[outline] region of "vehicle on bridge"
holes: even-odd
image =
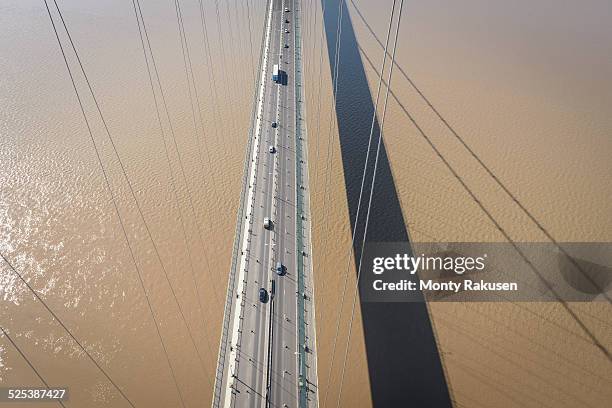
[[[278,83],[280,79],[280,73],[279,66],[278,64],[274,64],[273,68],[272,79],[273,81]]]
[[[290,8],[285,7],[284,11],[287,12],[291,11],[288,9]]]
[[[284,48],[289,48],[289,45],[288,44],[284,44]]]
[[[277,126],[277,122],[272,122],[272,128],[276,128]]]
[[[272,145],[270,146],[269,147],[269,152],[271,153],[275,153],[276,150],[274,146]]]
[[[260,302],[265,303],[267,302],[268,298],[268,293],[266,289],[264,288],[260,288],[259,291],[259,298]]]
[[[269,217],[265,217],[264,220],[263,225],[265,229],[271,229],[273,224]]]
[[[285,270],[286,270],[284,266],[281,262],[277,262],[276,266],[275,271],[277,275],[282,276],[285,274]]]

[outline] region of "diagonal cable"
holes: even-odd
[[[358,228],[361,209],[361,205],[367,172],[371,147],[376,119],[376,114],[380,97],[380,93],[383,83],[382,78],[385,68],[387,57],[387,49],[391,33],[393,20],[395,11],[396,0],[394,0],[392,6],[390,14],[386,39],[385,44],[385,52],[382,60],[373,113],[367,148],[360,189],[351,242],[346,257],[346,265],[344,275],[343,287],[340,304],[336,318],[336,330],[333,339],[331,356],[331,361],[328,378],[331,378],[335,359],[335,354],[340,324],[340,319],[344,304],[347,287],[351,254],[354,250],[354,246]],[[330,386],[328,383],[324,398],[325,404]]]
[[[369,197],[363,236],[360,253],[356,280],[353,293],[353,298],[347,342],[343,360],[343,364],[340,377],[339,393],[338,398],[338,408],[340,405],[347,359],[350,346],[350,341],[355,312],[355,310],[363,257],[371,211],[371,207],[376,178],[381,146],[383,138],[383,133],[388,99],[390,90],[398,38],[402,15],[403,4],[404,0],[400,0],[397,24],[395,34],[392,54],[391,59],[391,64],[388,76],[381,121],[373,172],[372,181],[370,187]],[[381,81],[383,73],[381,70],[379,81]],[[372,115],[376,115],[375,111]]]
[[[50,387],[48,383],[21,349],[11,337],[8,333],[4,328],[0,326],[0,330],[2,333],[9,341],[34,372],[48,390]],[[58,398],[57,403],[65,408],[65,406],[62,400]]]

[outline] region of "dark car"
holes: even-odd
[[[265,288],[260,288],[259,291],[259,299],[262,303],[266,303],[268,299],[268,293]]]
[[[277,262],[276,264],[275,271],[277,275],[281,276],[285,274],[285,269],[284,265],[281,262]]]
[[[277,122],[272,122],[272,128],[276,128],[277,126]]]

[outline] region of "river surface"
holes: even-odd
[[[198,1],[180,2],[191,65],[186,74],[174,2],[140,2],[170,118],[165,114],[159,87],[155,88],[163,125],[160,131],[132,1],[58,1],[122,163],[126,179],[92,99],[52,2],[51,9],[106,173],[136,261],[135,266],[64,63],[43,1],[17,1],[0,4],[0,107],[0,250],[110,377],[136,406],[161,407],[180,406],[177,384],[186,406],[208,404],[211,395],[244,157],[254,78],[262,32],[264,2],[219,2],[219,19],[213,1],[203,1],[205,36]],[[70,386],[70,406],[128,406],[115,387],[27,289],[5,262],[1,263],[0,322],[48,384]],[[4,337],[0,349],[0,383],[15,385],[41,385],[39,378]]]
[[[610,2],[590,1],[585,3],[454,1],[405,2],[384,129],[384,143],[371,211],[369,241],[384,242],[399,234],[405,222],[411,241],[506,241],[506,235],[516,242],[549,241],[534,220],[558,241],[608,241],[612,238],[611,183],[612,125],[608,112],[612,104],[610,45],[612,30],[606,19],[612,15]],[[314,235],[317,284],[317,339],[319,347],[319,378],[326,406],[340,401],[340,406],[396,406],[399,399],[421,406],[447,406],[435,362],[440,357],[450,398],[458,406],[526,407],[553,404],[605,407],[612,396],[609,389],[612,373],[609,357],[588,338],[595,337],[605,350],[612,348],[610,305],[603,302],[562,305],[557,303],[429,303],[427,310],[438,348],[428,353],[429,325],[423,313],[411,313],[409,307],[385,305],[370,313],[376,307],[366,303],[357,308],[350,336],[351,305],[354,294],[354,268],[345,278],[347,258],[352,265],[351,240],[374,101],[365,101],[363,95],[376,95],[392,1],[345,0],[343,10],[336,105],[331,104],[339,2],[324,0],[326,36],[320,37],[321,14],[311,13],[310,20],[320,27],[308,33],[312,46],[307,61],[308,128],[311,139],[311,157],[314,185],[315,230]],[[377,118],[382,127],[383,86]],[[349,287],[344,303],[341,293]],[[347,346],[346,368],[342,368]]]
[[[202,1],[207,38],[204,34],[198,0],[180,1],[192,69],[186,72],[174,1],[140,1],[170,117],[168,121],[157,85],[163,132],[159,125],[131,0],[57,0],[108,127],[106,133],[55,9],[51,9],[136,262],[132,260],[128,246],[42,0],[4,0],[0,6],[0,250],[135,406],[168,407],[208,405],[211,396],[238,200],[265,6],[263,0]],[[455,137],[453,130],[558,241],[612,241],[612,115],[612,24],[612,8],[607,0],[560,3],[554,0],[507,2],[437,0],[405,3],[384,131],[388,171],[380,181],[395,200],[393,215],[414,241],[496,241],[504,238],[449,169],[449,164],[515,241],[545,241],[545,237]],[[341,73],[364,71],[369,91],[363,81],[340,80],[343,111],[332,107],[332,71],[327,46],[336,33],[321,37],[321,3],[305,0],[303,24],[316,286],[319,403],[336,407],[344,348],[350,344],[340,406],[367,407],[377,402],[372,359],[385,360],[390,350],[368,348],[367,320],[358,308],[348,342],[354,273],[345,274],[361,161],[357,160],[365,151],[362,137],[351,139],[350,130],[369,129],[373,104],[350,96],[376,93],[391,0],[346,0],[343,24],[352,24],[354,41],[341,42]],[[427,340],[425,360],[439,359],[444,378],[435,370],[424,373],[432,384],[446,384],[450,398],[466,407],[605,406],[612,398],[610,364],[558,304],[431,304],[417,315],[429,314],[432,333],[405,316],[397,316],[397,322]],[[8,263],[0,263],[0,324],[49,385],[70,386],[70,407],[129,407],[117,389],[18,278]],[[41,380],[6,337],[0,338],[0,385],[41,385]],[[605,347],[612,348],[609,304],[582,304],[570,306]],[[379,204],[371,217],[381,235],[387,210]],[[342,313],[333,366],[330,371],[338,310]],[[349,290],[342,308],[338,305],[346,277]],[[446,165],[427,143],[427,136],[448,161]],[[416,91],[415,85],[439,113],[439,117]],[[328,165],[327,137],[333,141]],[[397,348],[400,362],[410,355]],[[112,136],[121,164],[107,135]]]

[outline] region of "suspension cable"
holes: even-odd
[[[395,34],[390,68],[387,81],[387,87],[384,100],[381,123],[378,138],[377,147],[374,165],[372,180],[370,187],[369,197],[363,236],[360,253],[356,280],[353,293],[353,298],[346,349],[345,350],[340,378],[338,401],[337,407],[340,406],[343,385],[347,359],[350,346],[350,340],[352,332],[352,327],[354,319],[357,296],[361,271],[362,263],[371,211],[371,207],[376,178],[381,146],[383,138],[384,125],[386,113],[388,98],[390,90],[398,38],[402,15],[403,4],[404,0],[400,0],[397,24]],[[380,78],[382,80],[382,71]]]
[[[199,313],[206,327],[206,319],[203,311],[204,309],[201,302],[199,286],[195,274],[195,270],[192,253],[189,244],[189,240],[187,236],[184,217],[178,197],[174,172],[172,168],[168,146],[167,146],[165,133],[153,81],[150,65],[147,57],[145,44],[143,36],[137,9],[140,10],[140,4],[133,0],[132,2],[138,27],[140,40],[142,48],[153,98],[161,136],[163,143],[166,160],[170,175],[170,180],[173,194],[179,213],[179,218],[186,248],[189,257],[191,277],[194,284],[194,294],[198,303]],[[208,382],[212,386],[210,375],[198,352],[200,364],[206,376]],[[208,278],[212,281],[206,253],[204,251],[208,273]],[[207,336],[203,336],[206,338],[209,351],[212,355],[211,347]],[[152,59],[154,59],[152,49],[148,48]],[[163,92],[160,82],[159,84],[160,90]],[[142,13],[139,17],[143,18]]]
[[[10,337],[8,333],[4,328],[0,326],[0,330],[2,333],[9,341],[38,377],[48,390],[50,388],[49,384],[35,367],[25,354],[12,338]],[[65,408],[64,402],[60,399],[56,399],[58,404]]]
[[[335,359],[335,353],[340,324],[340,319],[344,304],[347,287],[351,253],[354,251],[354,247],[359,221],[362,199],[368,167],[372,138],[373,140],[374,129],[382,85],[382,78],[385,68],[387,57],[387,50],[392,28],[392,24],[395,11],[396,0],[394,0],[392,6],[390,14],[386,39],[385,44],[385,52],[383,56],[378,83],[368,142],[359,195],[351,242],[346,257],[346,263],[343,286],[340,304],[336,318],[336,330],[334,335],[331,356],[331,361],[328,378],[331,378]],[[326,389],[324,402],[328,395],[331,381]]]

